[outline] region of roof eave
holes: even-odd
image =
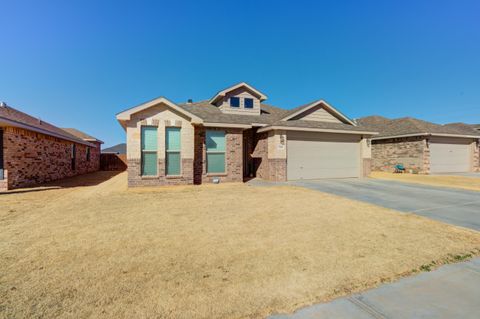
[[[309,132],[332,133],[346,134],[361,135],[368,135],[372,136],[378,134],[378,132],[363,131],[355,131],[345,130],[333,129],[311,128],[302,127],[288,126],[279,126],[273,125],[275,126],[269,126],[261,128],[257,131],[257,133],[268,132],[266,131],[275,130],[305,131]]]
[[[92,144],[87,141],[79,139],[70,138],[70,137],[59,134],[46,130],[15,121],[2,117],[0,117],[0,124],[4,123],[9,126],[16,127],[28,130],[46,135],[58,138],[64,140],[80,144],[86,145],[91,147],[95,147],[96,146]]]
[[[396,135],[382,136],[373,138],[373,140],[381,140],[397,138],[413,137],[420,136],[429,136],[446,137],[467,138],[476,139],[480,139],[480,136],[472,135],[453,134],[441,133],[427,133],[426,132],[422,133],[402,134]]]
[[[268,97],[264,94],[245,82],[241,82],[241,83],[236,84],[223,90],[218,92],[212,99],[210,99],[209,103],[212,104],[216,103],[220,98],[222,98],[229,92],[244,86],[258,95],[261,102],[267,100]]]
[[[286,121],[291,119],[319,105],[319,104],[323,104],[332,111],[349,124],[354,126],[358,126],[357,125],[356,123],[341,112],[329,104],[329,103],[322,99],[315,101],[295,112],[281,119],[282,121]]]

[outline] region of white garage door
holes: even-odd
[[[360,137],[351,135],[304,132],[289,132],[287,135],[287,180],[311,179],[360,177]]]
[[[470,170],[470,151],[469,141],[465,141],[452,139],[438,139],[436,140],[431,140],[429,144],[430,152],[430,169],[431,173],[443,173],[466,172]]]

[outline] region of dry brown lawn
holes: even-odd
[[[420,184],[436,186],[457,188],[469,190],[480,191],[480,178],[474,177],[463,176],[447,175],[430,175],[408,174],[397,174],[385,172],[372,172],[370,177],[379,179],[392,180]]]
[[[0,317],[11,318],[260,318],[272,313],[292,311],[299,307],[365,289],[415,272],[423,265],[437,265],[460,258],[466,254],[479,255],[480,233],[444,224],[413,215],[407,215],[375,206],[300,188],[286,187],[261,188],[240,184],[140,189],[126,190],[126,174],[121,174],[95,185],[99,181],[109,176],[107,172],[60,183],[61,189],[33,189],[29,192],[0,195]],[[72,187],[81,181],[86,186]]]

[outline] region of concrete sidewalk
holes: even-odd
[[[406,318],[410,319],[423,318],[459,318],[468,319],[480,318],[480,257],[467,262],[443,266],[437,270],[402,279],[397,282],[383,285],[378,288],[323,304],[314,305],[300,310],[290,315],[273,315],[268,319],[316,319],[320,318],[351,319],[395,319]]]

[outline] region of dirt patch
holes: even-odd
[[[463,176],[445,175],[429,175],[407,174],[397,174],[385,172],[372,172],[370,177],[380,179],[389,180],[393,180],[412,183],[436,186],[465,189],[468,190],[480,191],[480,178],[474,177]]]
[[[40,317],[49,318],[261,318],[271,313],[290,312],[297,308],[375,286],[421,270],[429,270],[445,262],[459,260],[479,254],[480,234],[413,215],[407,215],[379,207],[309,190],[290,187],[259,188],[241,184],[231,184],[126,190],[126,174],[114,176],[93,174],[86,186],[75,187],[75,178],[64,188],[26,192],[0,196],[0,318]]]

